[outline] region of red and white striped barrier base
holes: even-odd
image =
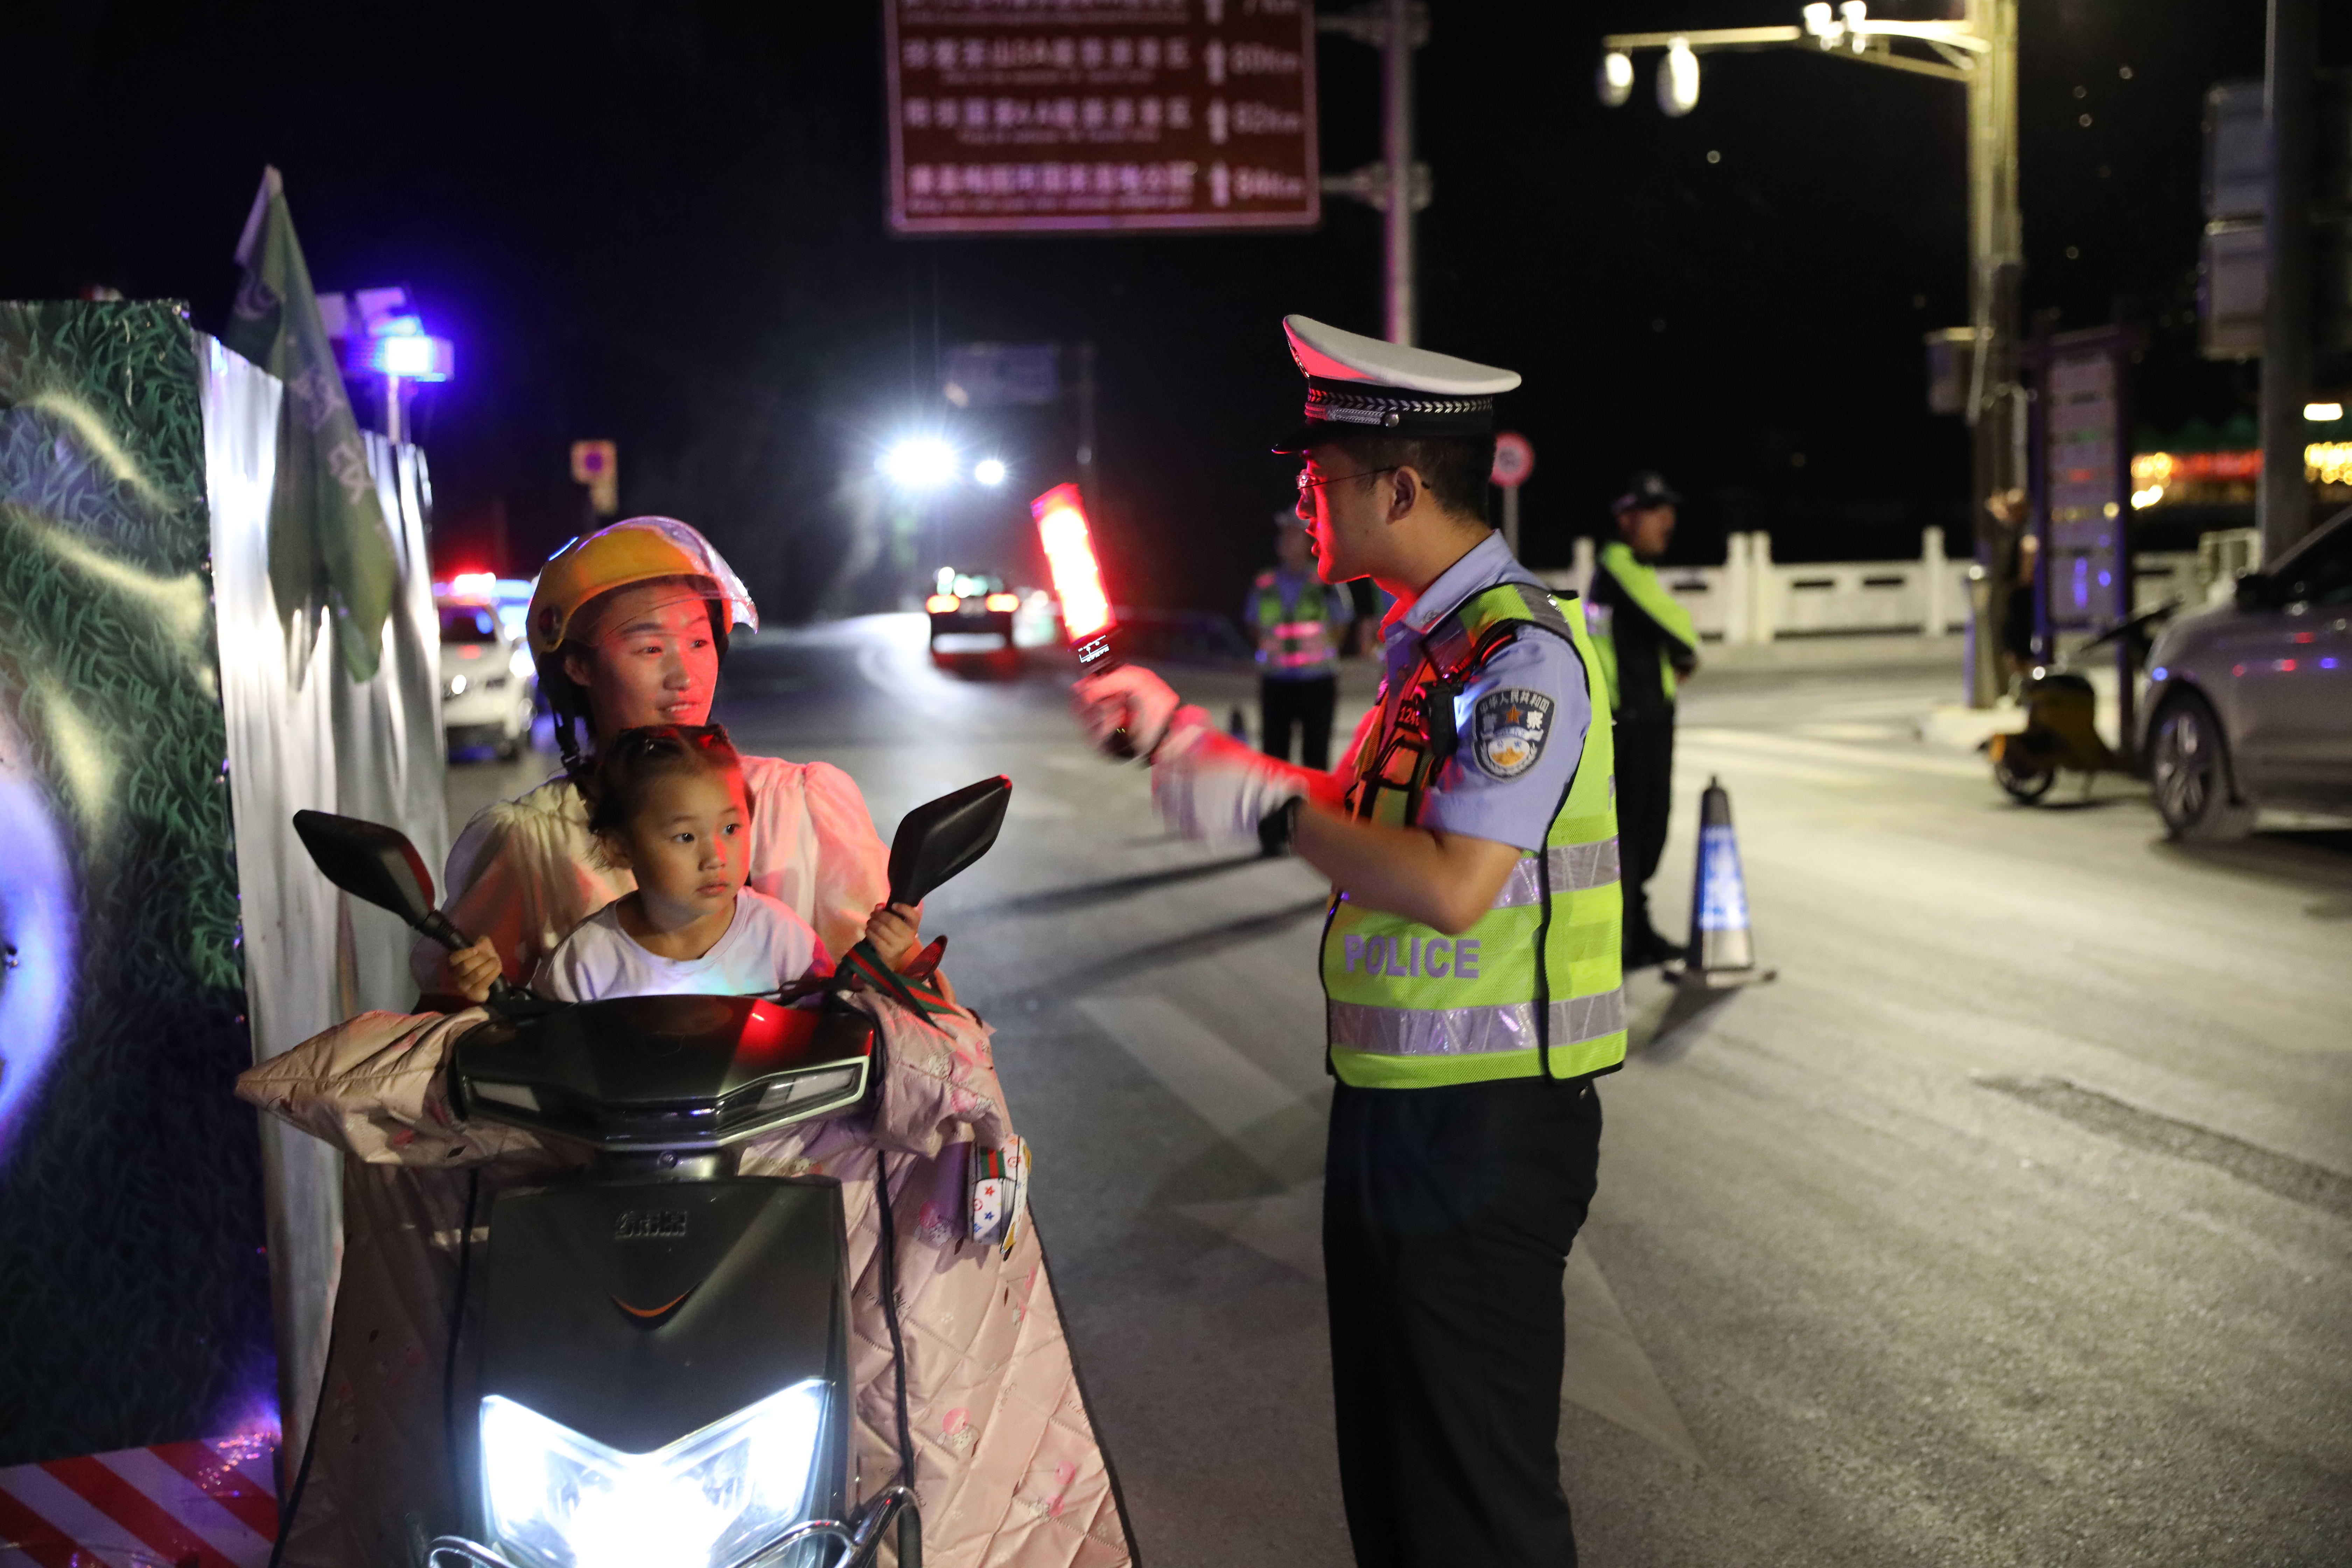
[[[278,1524],[271,1436],[256,1436],[158,1445],[0,1469],[0,1568],[266,1568]]]

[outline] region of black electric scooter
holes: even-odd
[[[486,1246],[472,1532],[420,1542],[425,1568],[865,1568],[895,1523],[901,1564],[920,1568],[920,1520],[907,1478],[852,1507],[848,1251],[841,1186],[831,1176],[749,1177],[736,1173],[740,1145],[782,1127],[859,1107],[879,1089],[874,1023],[831,994],[799,1000],[697,994],[554,1005],[500,982],[486,1021],[456,1042],[447,1076],[457,1114],[554,1135],[593,1151],[578,1177],[498,1196]],[[373,823],[303,811],[294,824],[311,858],[333,883],[454,949],[467,942],[435,908],[431,877],[404,835]],[[899,826],[890,858],[891,901],[914,903],[985,854],[1000,829],[1012,786],[999,776],[916,808]],[[883,1300],[894,1310],[890,1228],[885,1224]]]

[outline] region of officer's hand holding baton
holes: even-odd
[[[1122,728],[1151,766],[1154,805],[1164,823],[1184,838],[1211,843],[1260,843],[1259,823],[1302,798],[1336,805],[1341,792],[1336,777],[1269,758],[1219,731],[1203,710],[1184,704],[1157,674],[1132,665],[1081,679],[1074,689],[1074,703],[1082,722],[1098,747]]]

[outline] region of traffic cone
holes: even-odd
[[[1727,989],[1772,981],[1777,972],[1757,967],[1743,878],[1727,794],[1713,776],[1701,799],[1700,832],[1689,950],[1684,964],[1663,971],[1671,981],[1694,983],[1708,989]]]

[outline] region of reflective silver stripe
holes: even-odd
[[[1549,864],[1551,885],[1555,892],[1590,889],[1617,883],[1621,879],[1618,840],[1614,837],[1599,842],[1554,847],[1543,852]],[[1538,904],[1541,894],[1536,858],[1524,855],[1514,866],[1493,906],[1498,910]]]
[[[1330,1044],[1370,1053],[1399,1056],[1451,1056],[1532,1049],[1537,1046],[1533,1003],[1435,1009],[1407,1009],[1335,1002],[1328,1005]],[[1626,1027],[1622,992],[1621,988],[1596,995],[1556,1001],[1550,1005],[1551,1044],[1556,1049],[1615,1034]]]

